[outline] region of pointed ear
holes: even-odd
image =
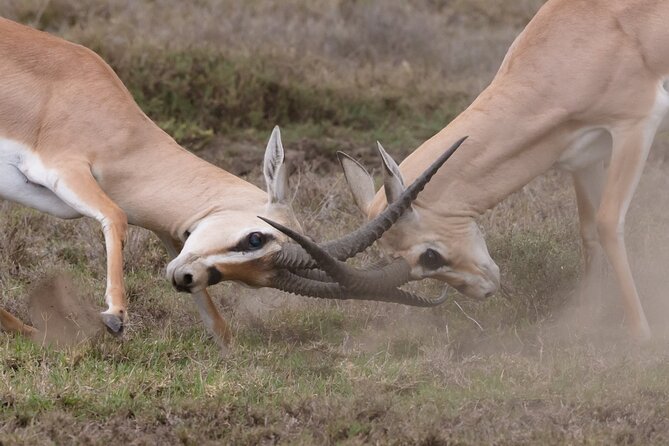
[[[280,130],[278,126],[275,126],[272,132],[265,152],[263,170],[270,204],[287,202],[288,198],[288,181],[284,159],[284,151],[281,140]]]
[[[395,201],[402,193],[406,188],[401,173],[397,164],[384,149],[381,144],[377,141],[377,147],[383,163],[384,189],[386,194],[387,200],[389,204]]]
[[[367,216],[370,205],[375,195],[375,191],[373,179],[362,165],[348,155],[342,152],[337,152],[338,159],[344,171],[345,177],[357,205],[363,213]]]

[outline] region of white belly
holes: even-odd
[[[666,111],[666,106],[664,112],[664,113],[660,120],[659,131],[669,131],[669,115]],[[669,79],[663,82],[663,92],[665,99],[665,104],[667,99],[669,96]]]
[[[0,198],[16,202],[24,205],[55,216],[68,219],[81,217],[81,214],[76,211],[59,199],[50,189],[29,181],[19,170],[19,165],[26,160],[26,156],[30,153],[25,146],[15,141],[0,137]]]
[[[576,171],[589,166],[597,162],[610,159],[612,147],[612,138],[609,132],[603,129],[591,129],[583,132],[562,154],[557,162],[557,166],[562,169],[571,172]]]

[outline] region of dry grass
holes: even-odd
[[[158,241],[144,230],[132,228],[125,254],[131,321],[123,342],[107,337],[60,351],[6,336],[0,338],[0,444],[157,444],[578,444],[667,444],[669,431],[666,401],[669,386],[666,281],[668,235],[667,168],[663,163],[668,134],[661,134],[628,218],[628,239],[636,277],[657,338],[648,345],[638,346],[626,339],[617,295],[608,296],[605,309],[580,328],[566,315],[581,265],[576,212],[568,176],[555,171],[538,178],[481,219],[492,253],[503,271],[503,291],[487,302],[472,302],[454,294],[452,302],[430,311],[377,303],[326,302],[222,284],[212,291],[234,326],[236,344],[231,356],[222,361],[187,298],[174,292],[162,276],[167,259]],[[510,41],[542,1],[535,0],[485,0],[357,2],[353,1],[220,2],[40,1],[11,1],[0,4],[0,14],[30,23],[95,48],[108,59],[154,117],[199,149],[198,154],[259,184],[263,142],[274,119],[282,124],[286,147],[294,163],[295,206],[308,233],[319,239],[333,238],[360,222],[340,173],[332,165],[331,149],[342,147],[375,165],[370,142],[380,137],[392,153],[405,153],[461,108],[490,79]],[[27,319],[26,298],[34,284],[53,270],[68,270],[91,301],[101,308],[104,289],[104,250],[99,225],[89,221],[65,222],[0,201],[0,304]],[[251,98],[270,87],[276,89],[271,100],[229,106],[230,98]],[[214,81],[225,87],[205,95],[200,89]],[[227,66],[239,69],[243,76],[227,81]],[[224,113],[245,116],[243,124],[224,117]],[[432,284],[423,284],[423,291],[435,292]],[[366,124],[351,125],[359,116]]]

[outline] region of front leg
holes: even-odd
[[[624,240],[624,225],[626,213],[643,169],[654,133],[654,129],[644,122],[631,128],[621,129],[613,133],[614,146],[606,184],[597,216],[597,228],[601,243],[615,273],[618,285],[622,294],[627,320],[633,334],[636,338],[646,339],[650,337],[650,329],[639,298],[629,263]]]
[[[207,328],[208,332],[212,335],[217,343],[221,348],[224,355],[227,354],[232,337],[232,332],[227,322],[223,319],[206,289],[193,293],[193,297],[197,306],[201,318]]]
[[[56,195],[71,207],[81,214],[96,219],[101,223],[105,241],[107,260],[107,278],[105,298],[108,307],[106,311],[102,312],[102,320],[112,334],[121,335],[127,318],[127,312],[124,289],[123,266],[123,246],[125,242],[127,231],[127,218],[123,210],[106,195],[93,176],[87,164],[67,164],[55,169],[58,174],[54,182],[49,186]]]
[[[208,331],[214,338],[217,343],[221,348],[224,355],[228,351],[232,336],[231,330],[227,322],[225,321],[216,307],[209,294],[206,289],[192,294],[197,306],[200,316]],[[183,246],[181,242],[166,235],[157,234],[159,238],[165,246],[170,259],[174,259],[179,253]]]

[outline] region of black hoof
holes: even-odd
[[[111,334],[115,336],[119,337],[123,334],[124,325],[123,321],[118,315],[110,314],[103,313],[101,314],[103,322],[107,328],[107,331]]]

